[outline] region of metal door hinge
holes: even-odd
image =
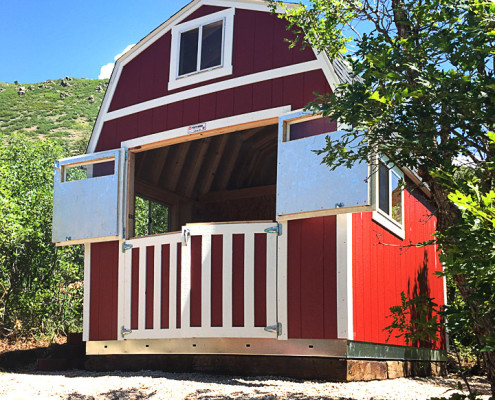
[[[267,228],[263,231],[266,233],[275,233],[279,236],[283,235],[282,234],[282,225],[278,223],[277,225],[269,228]]]
[[[282,334],[282,325],[279,321],[276,325],[273,325],[265,327],[264,329],[266,332],[275,333],[279,336]]]
[[[123,336],[128,335],[132,333],[132,329],[127,329],[123,326],[122,325],[121,332],[122,337],[125,337]]]
[[[125,251],[133,248],[133,245],[132,244],[124,243],[126,242],[122,243],[122,252],[126,252]]]

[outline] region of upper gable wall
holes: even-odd
[[[170,65],[171,37],[170,31],[165,34],[123,67],[109,110],[110,112],[133,105],[186,90],[218,82],[307,61],[315,60],[315,55],[309,47],[304,50],[297,49],[289,49],[289,45],[285,39],[293,36],[286,28],[286,21],[280,19],[268,12],[253,11],[242,9],[236,9],[234,20],[233,58],[233,74],[225,77],[211,80],[169,91],[168,86]],[[226,9],[221,7],[203,6],[186,18],[183,22]]]

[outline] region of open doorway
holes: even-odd
[[[179,143],[150,150],[138,152],[134,154],[133,183],[129,189],[130,198],[129,211],[129,237],[178,231],[188,223],[200,223],[256,221],[274,221],[276,216],[277,143],[278,125],[268,125]]]

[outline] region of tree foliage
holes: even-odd
[[[54,160],[67,154],[68,150],[55,142],[47,140],[31,141],[22,136],[15,136],[0,146],[0,334],[50,334],[79,328],[81,324],[82,308],[82,249],[78,247],[56,248],[51,242],[53,179]]]
[[[328,136],[326,146],[320,153],[331,168],[363,161],[374,165],[377,153],[384,154],[394,165],[416,171],[430,191],[437,221],[438,241],[446,267],[444,272],[455,284],[464,303],[451,318],[458,323],[469,322],[484,354],[492,390],[495,394],[495,354],[492,342],[495,325],[493,285],[495,267],[493,214],[495,181],[494,167],[495,147],[492,140],[495,129],[495,2],[479,0],[310,0],[308,6],[287,10],[286,17],[300,44],[309,44],[321,52],[326,52],[330,58],[344,57],[353,72],[353,81],[339,85],[333,94],[320,94],[307,108],[348,126],[345,133],[339,137]]]

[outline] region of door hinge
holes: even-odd
[[[121,336],[124,337],[126,335],[128,335],[132,333],[132,329],[127,329],[123,326],[122,325],[121,332]]]
[[[264,329],[264,331],[272,333],[276,333],[278,337],[279,336],[282,334],[282,323],[278,322],[276,325],[266,326]]]
[[[123,242],[122,245],[122,252],[124,253],[125,251],[133,248],[133,246],[134,245],[130,244]]]
[[[182,241],[185,247],[186,245],[187,247],[190,237],[191,237],[191,233],[189,229],[185,228],[183,228],[182,233]]]
[[[279,222],[276,226],[270,227],[265,229],[264,232],[267,233],[275,233],[279,236],[283,235],[282,234],[282,226]]]

